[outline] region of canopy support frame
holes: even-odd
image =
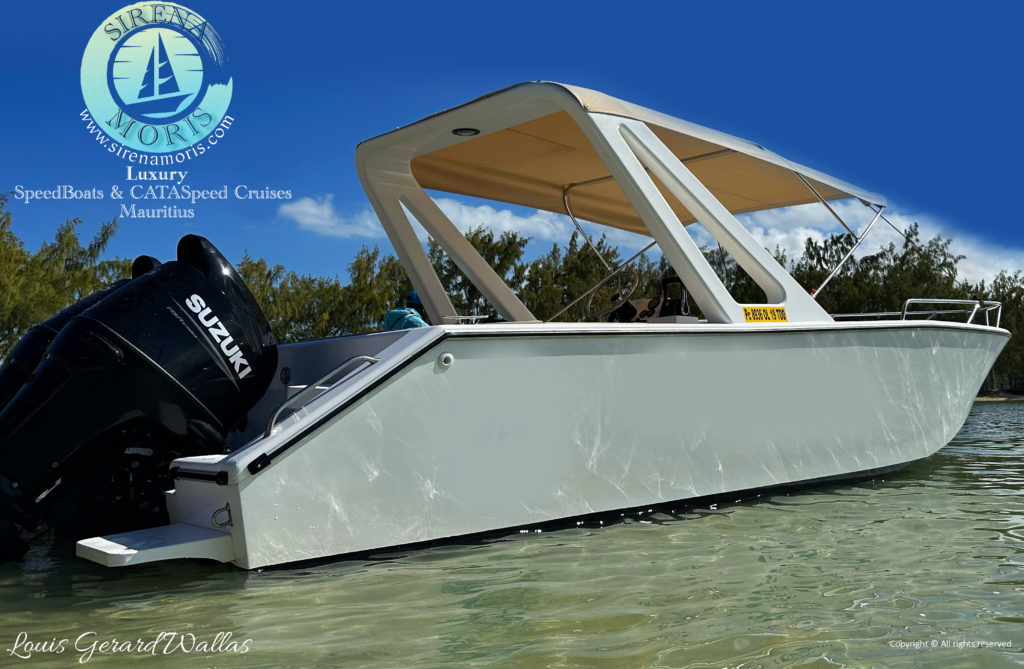
[[[794,170],[794,174],[807,187],[826,209],[855,240],[854,244],[837,264],[833,268],[818,287],[810,290],[811,297],[816,300],[821,292],[826,286],[839,272],[860,246],[880,217],[885,220],[881,213],[884,208],[884,205],[874,205],[861,201],[869,208],[875,211],[875,215],[859,236],[834,209],[812,184],[801,174]]]
[[[881,216],[882,208],[880,205],[875,214],[860,236],[855,236],[855,242],[844,256],[831,271],[821,284],[815,289],[811,290],[810,295],[816,300],[821,292],[825,287],[838,273],[864,240]]]
[[[431,200],[413,172],[413,159],[459,143],[476,141],[455,130],[472,127],[477,138],[561,111],[567,112],[621,190],[643,226],[657,243],[710,323],[766,322],[753,307],[776,307],[774,314],[789,322],[827,322],[832,319],[735,218],[726,206],[693,174],[654,131],[663,127],[714,143],[722,148],[691,159],[698,160],[716,157],[728,150],[753,156],[769,164],[806,174],[809,178],[869,201],[879,201],[875,196],[781,158],[758,145],[623,103],[611,111],[582,104],[581,90],[550,82],[517,85],[362,143],[356,153],[357,173],[404,266],[415,265],[409,274],[434,323],[442,323],[453,310],[415,235],[402,204],[407,206],[501,315],[512,322],[537,320]],[[733,299],[655,183],[655,178],[718,242],[766,293],[769,305],[740,305]]]

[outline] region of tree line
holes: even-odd
[[[923,242],[915,225],[901,245],[890,244],[874,253],[851,258],[816,298],[826,311],[833,314],[900,312],[907,297],[996,300],[1003,304],[1001,325],[1015,334],[999,358],[986,382],[987,389],[1013,389],[1024,392],[1024,274],[1001,272],[993,281],[972,284],[957,277],[957,266],[964,258],[950,252],[950,241],[939,237]],[[403,305],[413,287],[396,257],[364,244],[348,267],[347,281],[303,274],[246,254],[235,267],[264,310],[277,337],[282,343],[379,330],[386,310]],[[112,281],[130,276],[131,259],[104,258],[104,251],[117,230],[116,220],[105,224],[84,246],[78,238],[79,219],[65,222],[36,252],[30,252],[13,232],[5,198],[0,196],[0,319],[0,361],[29,328]],[[612,267],[623,261],[620,250],[601,236],[592,247],[574,233],[565,246],[555,245],[532,261],[524,258],[529,238],[509,230],[499,234],[481,227],[467,232],[468,240],[538,318],[545,320],[555,315],[608,274],[597,253]],[[773,255],[807,289],[818,287],[854,243],[853,236],[835,234],[819,242],[807,239],[801,257],[793,260],[777,247]],[[436,242],[428,242],[428,255],[458,314],[494,316],[493,309]],[[765,302],[764,293],[721,247],[703,248],[708,260],[734,298],[741,303]],[[661,293],[662,279],[674,273],[663,257],[642,256],[632,265],[639,282],[633,297],[653,297]],[[575,321],[585,318],[585,299],[559,314],[556,320]],[[963,313],[937,317],[964,321]],[[690,310],[699,316],[699,308],[690,301]]]

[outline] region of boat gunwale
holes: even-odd
[[[528,323],[517,322],[499,323],[484,323],[461,325],[441,325],[447,336],[462,337],[500,336],[635,335],[675,335],[770,334],[862,330],[879,330],[916,328],[933,329],[948,329],[973,332],[983,332],[1010,337],[1011,333],[1004,328],[976,323],[961,323],[949,321],[909,320],[870,321],[799,322],[789,323],[673,323],[606,323],[602,322]]]

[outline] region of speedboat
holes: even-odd
[[[181,558],[212,559],[250,569],[500,531],[512,531],[585,516],[779,487],[877,475],[932,455],[956,435],[1009,333],[999,326],[999,303],[910,298],[902,312],[888,317],[834,318],[745,229],[736,215],[799,204],[859,199],[875,222],[883,217],[883,197],[781,157],[762,146],[583,88],[537,81],[513,86],[365,141],[355,150],[358,178],[423,304],[426,326],[278,346],[251,297],[212,246],[191,239],[177,260],[151,267],[57,329],[48,353],[0,417],[0,516],[22,537],[62,487],[58,475],[110,455],[111,449],[92,446],[106,421],[122,425],[114,455],[123,460],[165,442],[180,456],[169,463],[166,498],[166,523],[81,539],[76,554],[109,567]],[[648,236],[673,269],[699,313],[687,314],[686,300],[638,298],[629,263],[620,263],[576,299],[593,317],[573,322],[539,319],[470,243],[427,191],[455,194],[564,214],[571,219]],[[44,427],[11,412],[40,376],[63,359],[58,344],[88,349],[83,370],[110,381],[101,396],[79,383],[76,399],[96,408],[86,430],[44,406]],[[422,244],[425,231],[492,305],[497,319],[456,312]],[[720,280],[686,226],[697,221],[765,292],[764,304],[737,303]],[[128,413],[162,436],[140,444],[124,433]],[[104,316],[118,299],[135,305],[136,320]],[[52,446],[38,435],[61,426],[66,432]],[[130,396],[131,411],[110,404],[116,391]],[[158,331],[139,334],[141,317],[160,321]],[[173,330],[191,344],[166,346]],[[959,321],[934,317],[939,312],[963,311]],[[145,377],[122,371],[136,363],[148,370]]]

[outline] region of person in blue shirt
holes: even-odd
[[[384,329],[388,331],[428,326],[423,305],[416,291],[412,290],[407,298],[405,307],[389,310],[386,314],[384,320]]]

